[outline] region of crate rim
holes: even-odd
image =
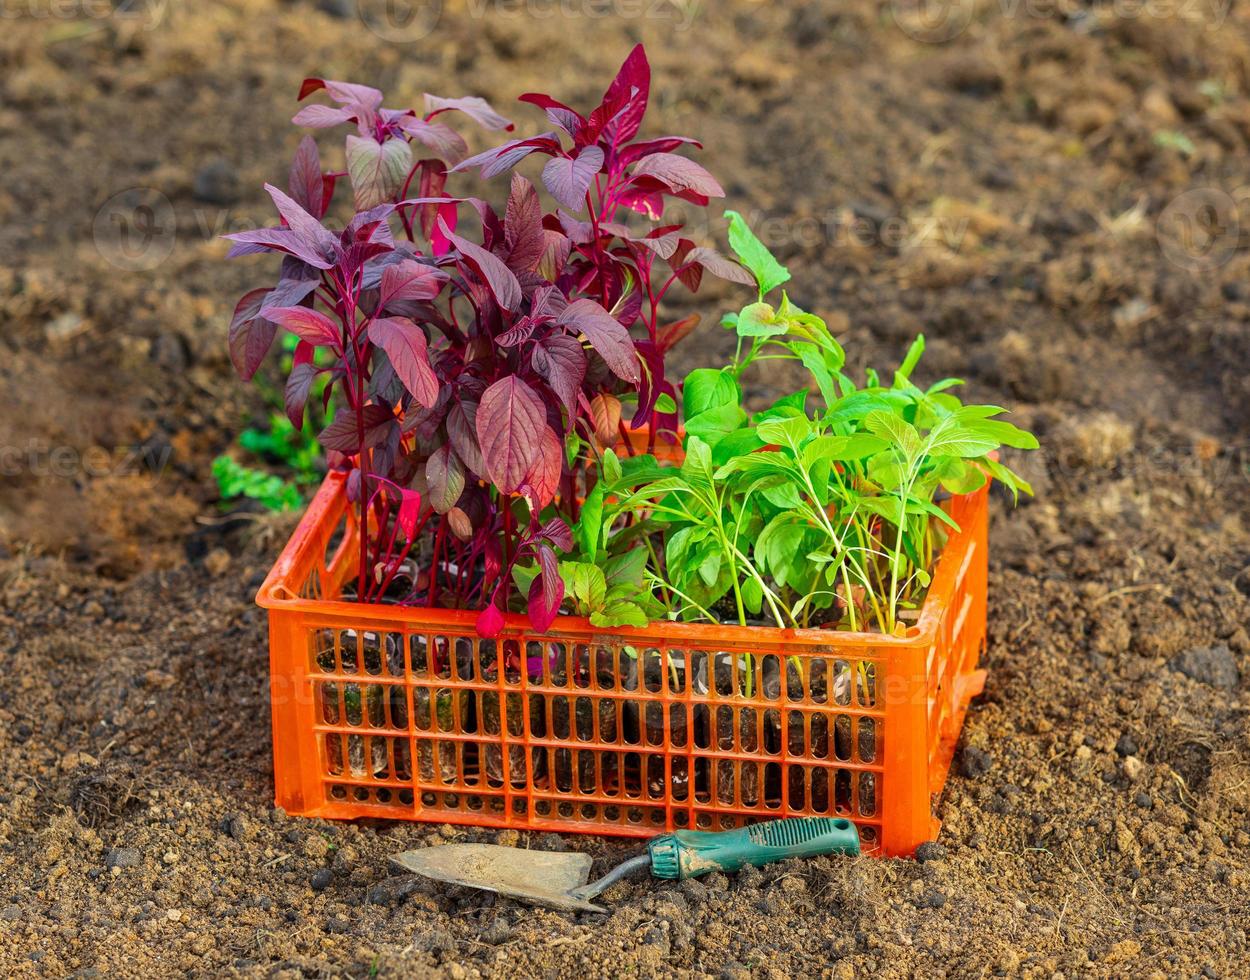
[[[961,529],[950,534],[940,553],[917,623],[901,637],[869,632],[700,623],[654,620],[646,627],[595,627],[586,616],[558,615],[547,630],[535,630],[524,613],[505,613],[501,639],[568,637],[594,643],[598,638],[631,641],[631,645],[652,647],[665,645],[722,650],[738,646],[793,647],[787,654],[833,654],[840,648],[880,648],[883,652],[922,653],[938,642],[945,595],[976,547],[972,522],[959,520],[988,490],[988,483],[975,492],[953,497],[946,504]],[[399,631],[446,630],[475,636],[478,611],[307,598],[295,594],[302,584],[291,581],[308,549],[315,545],[314,534],[346,489],[347,471],[330,470],[256,594],[255,603],[266,610],[298,613],[325,621],[325,625],[339,625],[348,620],[360,625],[386,624]]]

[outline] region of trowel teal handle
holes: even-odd
[[[860,842],[857,829],[851,821],[843,818],[812,817],[782,819],[724,832],[678,831],[657,837],[648,842],[652,874],[658,878],[681,879],[695,877],[717,870],[734,872],[746,865],[759,866],[793,857],[810,857],[833,853],[860,854]]]

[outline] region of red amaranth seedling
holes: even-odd
[[[266,185],[283,220],[279,226],[234,234],[231,256],[274,250],[284,255],[279,285],[245,294],[230,329],[230,351],[241,376],[252,377],[280,326],[301,337],[286,390],[286,411],[299,426],[313,380],[327,371],[341,407],[320,437],[335,466],[355,466],[347,488],[362,529],[355,598],[481,609],[480,632],[498,634],[517,563],[536,564],[527,604],[534,626],[547,628],[565,596],[556,551],[569,549],[578,496],[587,490],[585,446],[603,447],[625,433],[622,405],[634,404],[629,425],[669,434],[676,428],[676,390],[665,374],[664,354],[694,326],[694,319],[661,326],[659,305],[675,282],[697,290],[704,271],[739,282],[752,282],[744,269],[683,236],[680,224],[661,224],[666,197],[704,205],[723,190],[703,167],[673,151],[698,142],[679,136],[637,140],[649,95],[650,69],[641,45],[633,50],[597,107],[587,117],[544,94],[521,98],[543,109],[556,129],[468,157],[464,139],[438,117],[456,109],[490,130],[513,128],[482,99],[425,97],[425,111],[383,109],[380,90],[322,79],[306,80],[299,98],[324,90],[334,105],[306,104],[294,122],[317,128],[356,124],[346,141],[347,173],[324,173],[314,141],[303,140],[291,169],[289,193]],[[561,207],[545,213],[533,184],[515,174],[503,216],[479,198],[447,194],[448,174],[477,168],[485,179],[511,169],[531,154],[548,156],[541,181]],[[342,177],[349,178],[356,214],[337,234],[322,223]],[[637,235],[621,221],[631,211],[658,223]]]

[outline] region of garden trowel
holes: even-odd
[[[845,818],[814,817],[775,820],[729,831],[713,832],[681,830],[656,837],[647,842],[647,852],[628,860],[594,882],[587,883],[593,859],[584,853],[534,851],[489,844],[450,844],[403,852],[391,858],[392,869],[457,885],[489,891],[527,903],[568,911],[607,912],[592,900],[618,881],[644,868],[660,879],[687,879],[715,871],[735,872],[745,865],[759,866],[792,857],[809,857],[833,853],[859,855],[860,843],[856,826]]]

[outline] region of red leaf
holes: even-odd
[[[336,413],[334,420],[319,434],[319,441],[326,449],[341,452],[347,455],[355,455],[361,450],[356,413],[343,407]],[[364,439],[363,448],[372,448],[384,442],[388,436],[390,427],[396,424],[394,413],[383,405],[369,404],[364,408]]]
[[[463,465],[449,444],[444,444],[432,454],[427,461],[425,470],[431,505],[435,511],[441,514],[448,513],[458,501],[465,485],[465,478]]]
[[[531,138],[514,140],[461,161],[451,170],[458,171],[481,166],[481,177],[488,179],[514,166],[531,153],[541,152],[554,156],[561,152],[561,146],[553,131]]]
[[[658,181],[674,193],[689,192],[706,197],[724,197],[724,190],[706,169],[696,162],[673,153],[661,152],[645,157],[637,163],[632,173],[634,178],[650,177]]]
[[[590,343],[617,376],[630,383],[637,384],[642,378],[635,348],[627,329],[597,302],[584,298],[571,303],[556,321],[572,330],[585,335]]]
[[[427,339],[422,328],[412,321],[401,317],[386,317],[373,320],[369,325],[368,334],[370,341],[384,350],[404,386],[423,407],[432,408],[437,401],[439,390],[439,383],[429,363]]]
[[[462,541],[469,541],[473,535],[472,523],[466,512],[458,507],[453,507],[448,512],[446,517],[453,534]]]
[[[231,359],[239,375],[245,380],[250,380],[255,374],[272,344],[277,328],[272,321],[258,317],[266,296],[271,292],[267,287],[248,291],[238,302],[231,321],[228,334],[228,347]]]
[[[496,382],[483,394],[477,414],[476,429],[488,477],[503,494],[513,493],[525,479],[540,449],[541,432],[546,426],[545,407],[534,391],[516,376],[508,376]]]
[[[454,404],[448,414],[446,424],[450,441],[458,456],[476,477],[485,478],[487,474],[476,431],[477,403],[460,401]]]
[[[312,128],[329,128],[355,119],[357,114],[351,109],[343,107],[336,107],[319,104],[311,104],[301,108],[292,118],[291,122],[297,126]]]
[[[302,429],[305,407],[312,385],[319,372],[315,364],[308,362],[294,364],[284,389],[284,407],[287,416],[296,430]]]
[[[694,313],[680,320],[666,325],[657,331],[656,344],[663,354],[670,350],[697,327],[701,319],[700,314]]]
[[[494,639],[500,635],[505,624],[504,616],[493,603],[481,611],[476,621],[476,630],[479,635],[485,638]]]
[[[589,146],[582,149],[575,159],[564,157],[553,158],[544,167],[542,174],[543,183],[558,202],[573,211],[581,211],[585,206],[585,196],[604,160],[604,152],[598,146]]]
[[[638,43],[632,50],[605,94],[601,106],[592,116],[592,127],[596,122],[604,128],[604,133],[611,145],[618,146],[633,138],[639,129],[648,104],[650,81],[650,68],[643,45]],[[602,112],[606,114],[599,121],[594,118]]]
[[[412,544],[417,532],[417,524],[421,508],[421,495],[415,490],[404,488],[399,488],[400,502],[396,519],[408,542]]]
[[[443,98],[425,93],[425,105],[427,117],[431,118],[445,111],[456,110],[463,112],[485,129],[510,131],[514,129],[514,124],[494,110],[492,106],[483,98],[475,96],[469,96],[457,98]]]
[[[590,404],[596,437],[603,446],[614,446],[619,438],[619,429],[621,417],[621,403],[615,396],[605,393],[600,393],[593,398]]]
[[[334,323],[323,313],[303,306],[273,307],[265,311],[266,317],[314,346],[328,346],[337,352],[341,352],[339,332]]]
[[[467,144],[461,135],[444,123],[431,123],[414,116],[405,116],[397,121],[401,130],[433,151],[435,155],[447,163],[454,165],[464,158],[467,153]]]
[[[475,269],[489,288],[496,301],[505,309],[512,311],[517,309],[522,299],[522,291],[518,280],[511,270],[497,257],[480,246],[454,234],[440,216],[439,225],[446,238],[452,242],[460,252],[463,258]]]
[[[542,213],[538,195],[532,184],[519,174],[514,174],[505,213],[505,242],[509,250],[507,264],[509,268],[518,273],[533,271],[543,256],[545,248],[544,230],[541,225]]]
[[[689,263],[696,263],[700,266],[719,278],[747,286],[755,286],[756,282],[752,274],[743,267],[721,255],[712,248],[700,247],[690,251],[685,259]]]
[[[554,546],[564,551],[570,551],[573,547],[573,540],[571,531],[567,523],[561,517],[553,517],[544,524],[540,530],[539,537],[544,540],[551,542]]]
[[[537,513],[553,500],[559,488],[559,483],[563,468],[563,452],[560,439],[549,426],[544,425],[539,445],[539,451],[529,471],[524,478],[523,490],[529,499],[532,511]]]
[[[428,301],[435,298],[448,278],[447,274],[438,268],[415,261],[406,259],[383,269],[380,286],[380,306],[385,307],[389,302],[404,301]]]
[[[587,361],[585,351],[580,342],[567,334],[554,333],[535,344],[531,357],[531,363],[536,373],[548,383],[570,413],[574,412],[579,392],[586,373]]]
[[[314,217],[320,218],[324,213],[323,202],[323,181],[317,144],[310,136],[305,136],[300,143],[291,166],[289,178],[290,196],[306,211]]]
[[[543,544],[538,547],[540,573],[531,584],[528,599],[529,620],[534,629],[541,632],[548,630],[557,615],[566,590],[558,569],[558,561],[554,552],[549,546]]]

